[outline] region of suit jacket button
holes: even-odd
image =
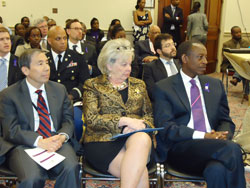
[[[59,79],[56,81],[59,83],[62,81]]]
[[[126,112],[122,112],[121,114],[122,116],[126,116]]]

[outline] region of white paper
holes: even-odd
[[[55,152],[50,152],[50,153],[45,150],[41,148],[35,148],[33,149],[25,149],[24,151],[37,163],[42,167],[48,170],[52,168],[61,162],[65,159],[65,157]]]

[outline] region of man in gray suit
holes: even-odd
[[[175,44],[173,40],[173,37],[169,34],[161,34],[157,36],[156,37],[154,43],[154,48],[158,55],[159,55],[159,59],[158,59],[154,61],[143,65],[143,77],[142,77],[146,84],[147,89],[150,99],[152,100],[153,87],[155,86],[155,83],[163,79],[176,74],[178,73],[181,66],[178,60],[173,58],[176,56],[176,49]]]
[[[19,61],[22,72],[25,74],[26,78],[7,88],[0,93],[0,119],[3,132],[3,139],[10,144],[13,149],[8,151],[6,159],[7,165],[17,176],[20,183],[19,188],[43,188],[45,183],[46,179],[53,178],[57,179],[55,187],[65,188],[72,187],[76,188],[80,187],[79,174],[79,167],[75,153],[70,143],[74,131],[73,118],[73,110],[64,85],[49,81],[50,69],[46,55],[40,49],[30,49],[22,54]],[[24,150],[37,147],[47,150],[49,152],[56,152],[66,157],[60,164],[47,171],[40,166],[27,155]],[[2,145],[0,153],[5,150],[11,147]]]

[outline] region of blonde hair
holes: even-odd
[[[134,50],[131,46],[130,42],[126,39],[124,38],[120,38],[118,39],[110,40],[106,43],[101,51],[100,55],[99,55],[97,63],[98,67],[102,73],[108,75],[109,73],[107,66],[109,64],[113,64],[119,59],[126,60],[130,58],[130,57],[134,58]]]

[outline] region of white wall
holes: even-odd
[[[247,32],[243,29],[246,28],[247,31],[250,32],[250,10],[249,12],[250,4],[250,0],[224,0],[225,8],[226,11],[225,12],[224,17],[225,15],[224,31],[226,32],[230,32],[232,26],[237,25],[241,27],[242,28],[242,32]],[[241,15],[242,13],[242,17],[243,19],[241,21]],[[244,23],[245,27],[243,25]],[[241,13],[240,15],[240,11]]]
[[[247,32],[250,37],[250,11],[248,11],[248,10],[250,6],[250,0],[224,0],[221,17],[221,25],[220,27],[221,31],[219,39],[218,48],[218,54],[217,58],[218,60],[217,67],[216,71],[219,72],[220,70],[220,65],[222,61],[222,46],[224,42],[231,39],[231,27],[236,25],[241,27],[242,31],[242,37],[247,40],[247,36],[246,34]],[[241,10],[242,15],[243,19],[243,22],[246,28],[246,31],[244,28],[241,19],[240,12],[240,8]],[[238,4],[239,1],[239,6]]]
[[[56,20],[58,25],[65,26],[65,20],[69,18],[77,18],[85,23],[88,28],[90,28],[90,21],[93,17],[97,17],[99,20],[101,29],[107,30],[112,19],[116,18],[120,19],[122,24],[125,29],[131,31],[132,29],[132,11],[135,10],[136,0],[41,0],[0,0],[0,15],[2,16],[5,25],[12,27],[17,23],[20,22],[21,17],[28,16],[31,20],[31,21],[37,18],[45,16],[45,15]],[[53,15],[52,8],[58,8],[58,13]],[[2,1],[6,1],[6,7],[2,7]],[[154,11],[155,10],[151,9],[151,14],[154,19]]]

